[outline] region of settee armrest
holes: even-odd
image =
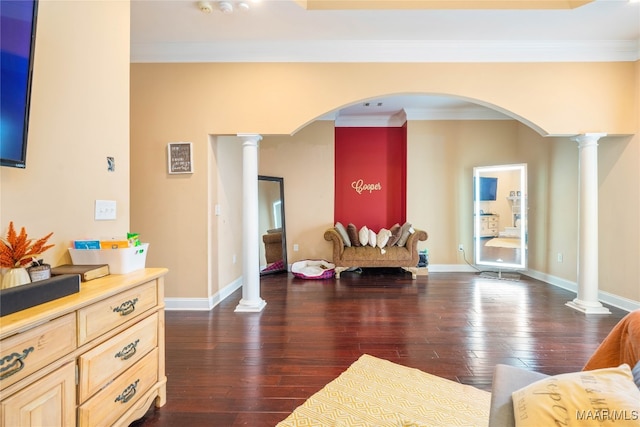
[[[325,231],[324,236],[325,240],[329,241],[333,243],[333,260],[341,259],[344,251],[345,244],[342,238],[335,228],[330,228]]]
[[[515,427],[515,418],[513,406],[512,393],[530,384],[546,377],[548,375],[498,363],[495,368],[493,377],[489,421],[488,427]]]
[[[413,251],[415,251],[417,248],[418,241],[426,241],[428,237],[428,235],[426,231],[417,229],[414,229],[414,233],[410,234],[406,241],[405,246]]]

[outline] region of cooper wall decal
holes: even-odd
[[[371,193],[374,191],[378,191],[382,190],[382,186],[380,182],[374,183],[376,184],[370,183],[364,183],[364,179],[360,179],[352,182],[351,186],[358,194],[362,194],[362,192],[367,191]]]

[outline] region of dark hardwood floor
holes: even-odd
[[[170,311],[166,313],[166,342],[167,404],[160,409],[151,408],[145,417],[132,425],[139,427],[176,426],[273,426],[314,393],[336,377],[360,356],[365,353],[486,390],[491,390],[493,367],[499,362],[552,374],[580,370],[599,343],[626,312],[610,307],[612,315],[587,316],[564,306],[575,294],[523,276],[520,281],[485,279],[471,273],[432,273],[412,281],[410,275],[397,270],[375,269],[360,274],[344,272],[339,280],[302,280],[286,274],[261,277],[261,295],[268,303],[262,313],[234,313],[241,294],[240,289],[209,312]]]

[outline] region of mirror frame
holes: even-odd
[[[527,269],[527,263],[528,215],[527,171],[527,164],[511,164],[505,165],[473,167],[473,188],[474,194],[473,198],[474,210],[474,248],[475,264],[494,267],[500,269]],[[498,190],[495,203],[499,202],[499,198],[504,197],[506,203],[510,203],[512,227],[518,234],[501,235],[500,230],[503,226],[498,229],[499,233],[497,237],[519,238],[519,246],[511,249],[520,251],[519,262],[504,262],[499,258],[495,260],[483,259],[482,255],[483,241],[481,234],[482,226],[481,221],[482,215],[487,215],[483,210],[486,202],[480,200],[480,177],[490,174],[499,174],[512,171],[517,172],[519,179],[519,187],[510,188],[507,192]],[[515,202],[519,203],[519,219],[520,227],[515,226],[513,206]],[[513,190],[516,194],[510,194]]]
[[[285,206],[284,191],[284,179],[281,177],[258,175],[258,181],[267,181],[279,183],[279,192],[281,204],[281,218],[282,222],[281,226],[282,230],[282,251],[283,263],[284,265],[282,269],[268,270],[269,271],[260,270],[261,275],[284,272],[288,272],[287,248],[286,237]],[[260,235],[259,240],[261,245],[264,244]]]

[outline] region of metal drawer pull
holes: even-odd
[[[113,309],[113,312],[118,313],[122,316],[125,316],[130,314],[134,312],[135,308],[135,304],[138,302],[138,298],[133,299],[135,300],[129,300],[121,304],[120,306]]]
[[[34,351],[34,347],[30,347],[25,349],[22,354],[15,352],[9,355],[5,356],[0,359],[0,380],[3,380],[18,372],[23,369],[25,365],[24,360],[30,353]],[[7,362],[9,364],[6,366],[2,366]]]
[[[130,399],[134,397],[136,393],[136,389],[138,384],[140,380],[138,379],[133,383],[128,386],[117,398],[116,396],[115,402],[127,403]]]
[[[139,342],[139,339],[135,340],[137,341],[131,343],[126,346],[113,357],[118,358],[119,358],[124,361],[132,357],[136,352],[136,348]]]

